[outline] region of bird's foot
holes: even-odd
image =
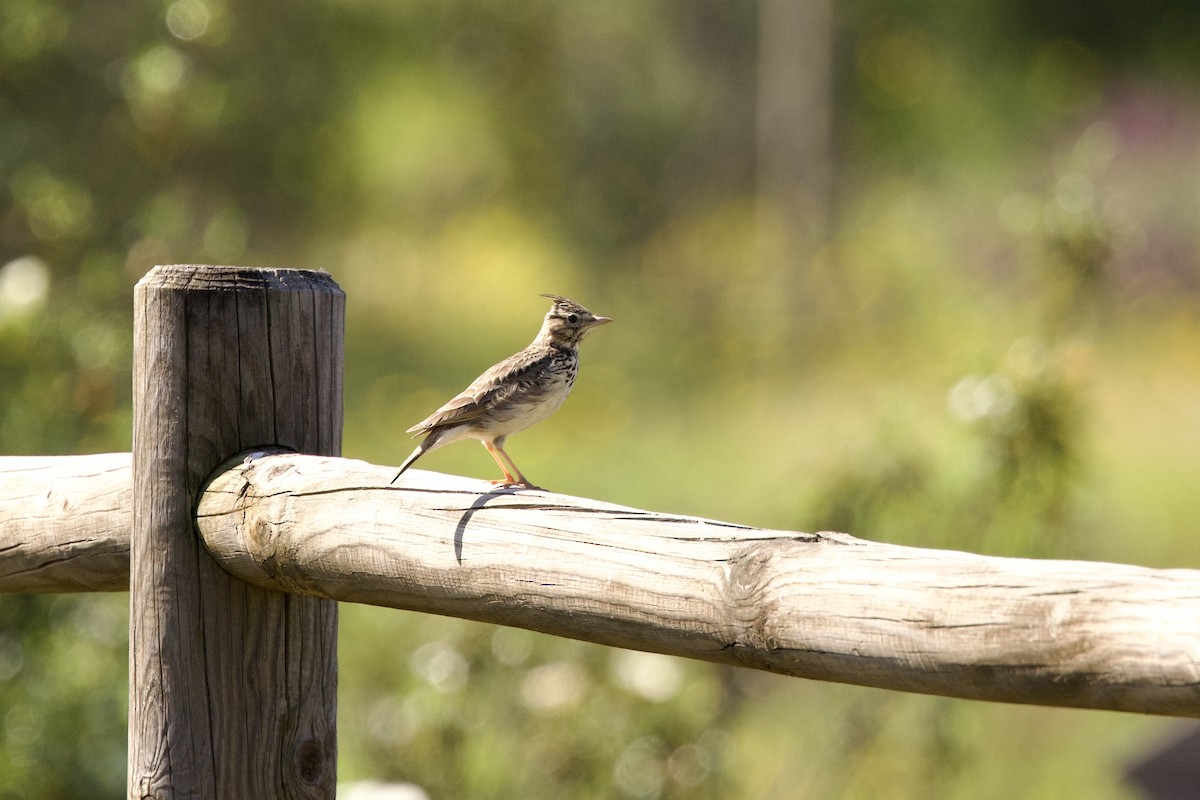
[[[489,482],[498,488],[518,488],[532,490],[544,491],[541,487],[537,486],[526,480],[522,481],[496,479]]]

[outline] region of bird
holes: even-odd
[[[594,315],[579,303],[560,295],[542,294],[553,302],[535,339],[524,349],[486,370],[463,391],[406,432],[425,437],[401,465],[391,484],[395,483],[406,470],[423,455],[451,443],[471,438],[480,440],[499,466],[504,479],[491,481],[494,485],[537,489],[521,472],[503,448],[508,435],[527,429],[552,415],[565,401],[577,376],[579,367],[578,345],[593,328],[612,322],[611,318]]]

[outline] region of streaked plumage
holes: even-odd
[[[535,488],[521,473],[503,448],[506,437],[544,420],[560,407],[569,393],[578,372],[578,344],[592,328],[610,322],[609,318],[596,316],[575,301],[556,295],[541,295],[554,301],[537,336],[528,347],[488,369],[465,390],[407,432],[426,435],[424,440],[403,463],[392,484],[422,455],[450,443],[469,438],[480,439],[500,467],[505,479],[493,483]]]

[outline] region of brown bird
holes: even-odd
[[[581,305],[565,297],[546,294],[553,302],[538,334],[530,345],[484,372],[465,390],[407,432],[426,437],[400,467],[393,483],[421,456],[450,443],[469,438],[480,440],[499,466],[505,478],[493,484],[537,489],[520,471],[503,448],[506,438],[547,418],[561,406],[571,389],[578,372],[578,344],[592,328],[611,322],[610,318],[594,315]]]

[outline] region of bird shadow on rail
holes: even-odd
[[[494,499],[502,496],[515,494],[526,489],[521,486],[498,486],[479,496],[464,512],[457,525],[453,539],[456,562],[461,565],[463,541],[466,528],[472,516]]]

